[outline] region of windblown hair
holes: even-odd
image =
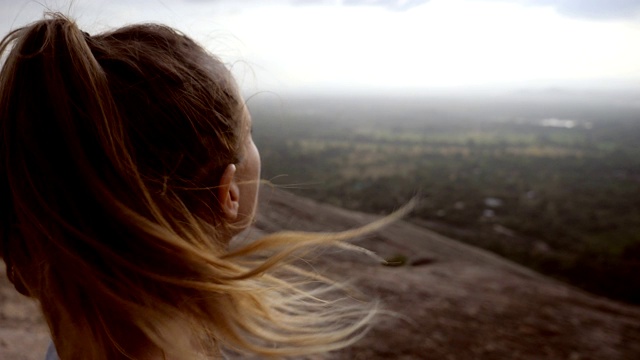
[[[234,80],[223,64],[186,36],[162,25],[133,25],[95,36],[83,33],[74,22],[56,13],[45,19],[11,32],[0,43],[4,61],[0,76],[0,242],[9,277],[19,291],[39,301],[61,360],[137,359],[145,356],[143,343],[168,357],[190,359],[200,356],[218,356],[220,349],[229,348],[267,356],[284,356],[326,351],[346,346],[356,340],[368,326],[376,305],[355,307],[318,299],[318,291],[305,286],[315,280],[331,286],[332,282],[292,266],[290,260],[319,245],[334,244],[361,232],[334,234],[278,233],[228,253],[226,246],[231,227],[222,215],[214,190],[226,165],[241,161],[243,134],[241,121],[244,105]]]

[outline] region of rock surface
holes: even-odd
[[[319,256],[314,265],[339,279],[347,277],[364,293],[378,298],[395,315],[382,315],[377,325],[360,341],[347,349],[313,357],[307,359],[631,359],[640,359],[640,307],[622,304],[586,293],[548,278],[487,252],[463,244],[407,222],[399,221],[373,234],[356,240],[356,244],[372,250],[384,258],[398,257],[406,260],[406,265],[394,267],[384,266],[364,255],[350,252],[328,252]],[[278,190],[264,188],[261,194],[259,214],[253,227],[239,239],[238,244],[277,230],[336,231],[354,228],[375,220],[374,216],[331,207]],[[9,284],[3,271],[0,281],[0,359],[15,360],[43,359],[48,340],[47,330],[35,304],[18,295]]]

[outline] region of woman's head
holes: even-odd
[[[97,203],[74,201],[85,196],[116,201],[148,217],[177,214],[186,210],[217,226],[233,225],[234,221],[224,221],[225,212],[218,198],[222,193],[217,188],[229,164],[242,170],[246,156],[254,162],[257,158],[251,145],[250,117],[229,72],[222,63],[184,35],[161,25],[135,25],[92,37],[80,31],[75,24],[60,15],[14,32],[4,43],[4,48],[15,38],[15,48],[9,53],[2,74],[2,111],[8,174],[15,202],[23,201],[20,191],[38,193],[37,200],[48,204],[50,208],[78,203],[72,217],[90,215]],[[260,166],[251,179],[241,179],[256,183]],[[32,180],[21,184],[21,180]]]
[[[243,143],[248,135],[246,109],[231,75],[222,63],[187,37],[169,28],[158,25],[135,25],[92,37],[81,31],[71,22],[59,16],[22,30],[14,50],[8,59],[5,72],[14,91],[6,94],[15,105],[8,111],[30,109],[21,119],[39,119],[54,132],[61,132],[60,137],[68,151],[86,150],[72,157],[84,157],[95,173],[126,171],[121,177],[139,177],[151,191],[151,195],[161,200],[171,191],[187,199],[193,197],[212,205],[201,193],[189,197],[189,191],[216,185],[226,165],[237,163],[243,156]],[[40,129],[28,135],[49,138],[52,134]],[[47,153],[60,145],[51,140],[51,147],[41,149]],[[37,91],[40,96],[24,96],[26,91]],[[103,162],[114,164],[109,170]]]
[[[204,258],[222,254],[231,235],[248,225],[255,209],[260,158],[251,138],[251,120],[232,77],[224,65],[189,38],[168,27],[157,25],[135,25],[91,37],[63,16],[56,15],[10,33],[1,44],[1,51],[8,52],[0,76],[1,170],[2,214],[9,214],[1,223],[3,254],[18,289],[41,300],[53,331],[64,332],[64,321],[79,321],[64,307],[102,307],[113,312],[129,312],[145,307],[140,303],[164,296],[169,307],[188,298],[176,291],[176,296],[164,294],[172,286],[153,284],[153,277],[202,278],[206,261],[197,257],[199,250]],[[91,296],[114,297],[101,303]],[[114,305],[114,299],[132,307]]]

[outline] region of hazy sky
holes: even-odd
[[[72,15],[86,31],[93,33],[124,24],[146,21],[162,22],[180,29],[203,44],[230,64],[243,87],[249,91],[271,90],[282,91],[305,89],[314,90],[368,91],[494,87],[520,88],[531,87],[582,86],[600,87],[640,86],[640,0],[336,0],[332,1],[312,0],[237,1],[227,0],[77,0],[72,2],[57,0],[0,0],[0,29],[2,33],[41,17],[45,7]]]

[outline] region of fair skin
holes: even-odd
[[[243,119],[244,127],[242,130],[244,134],[243,154],[241,160],[236,164],[229,164],[225,169],[221,178],[218,190],[218,198],[225,216],[234,226],[237,232],[248,227],[250,225],[256,210],[259,185],[261,162],[258,150],[252,139],[251,132],[252,121],[248,110],[245,106]]]

